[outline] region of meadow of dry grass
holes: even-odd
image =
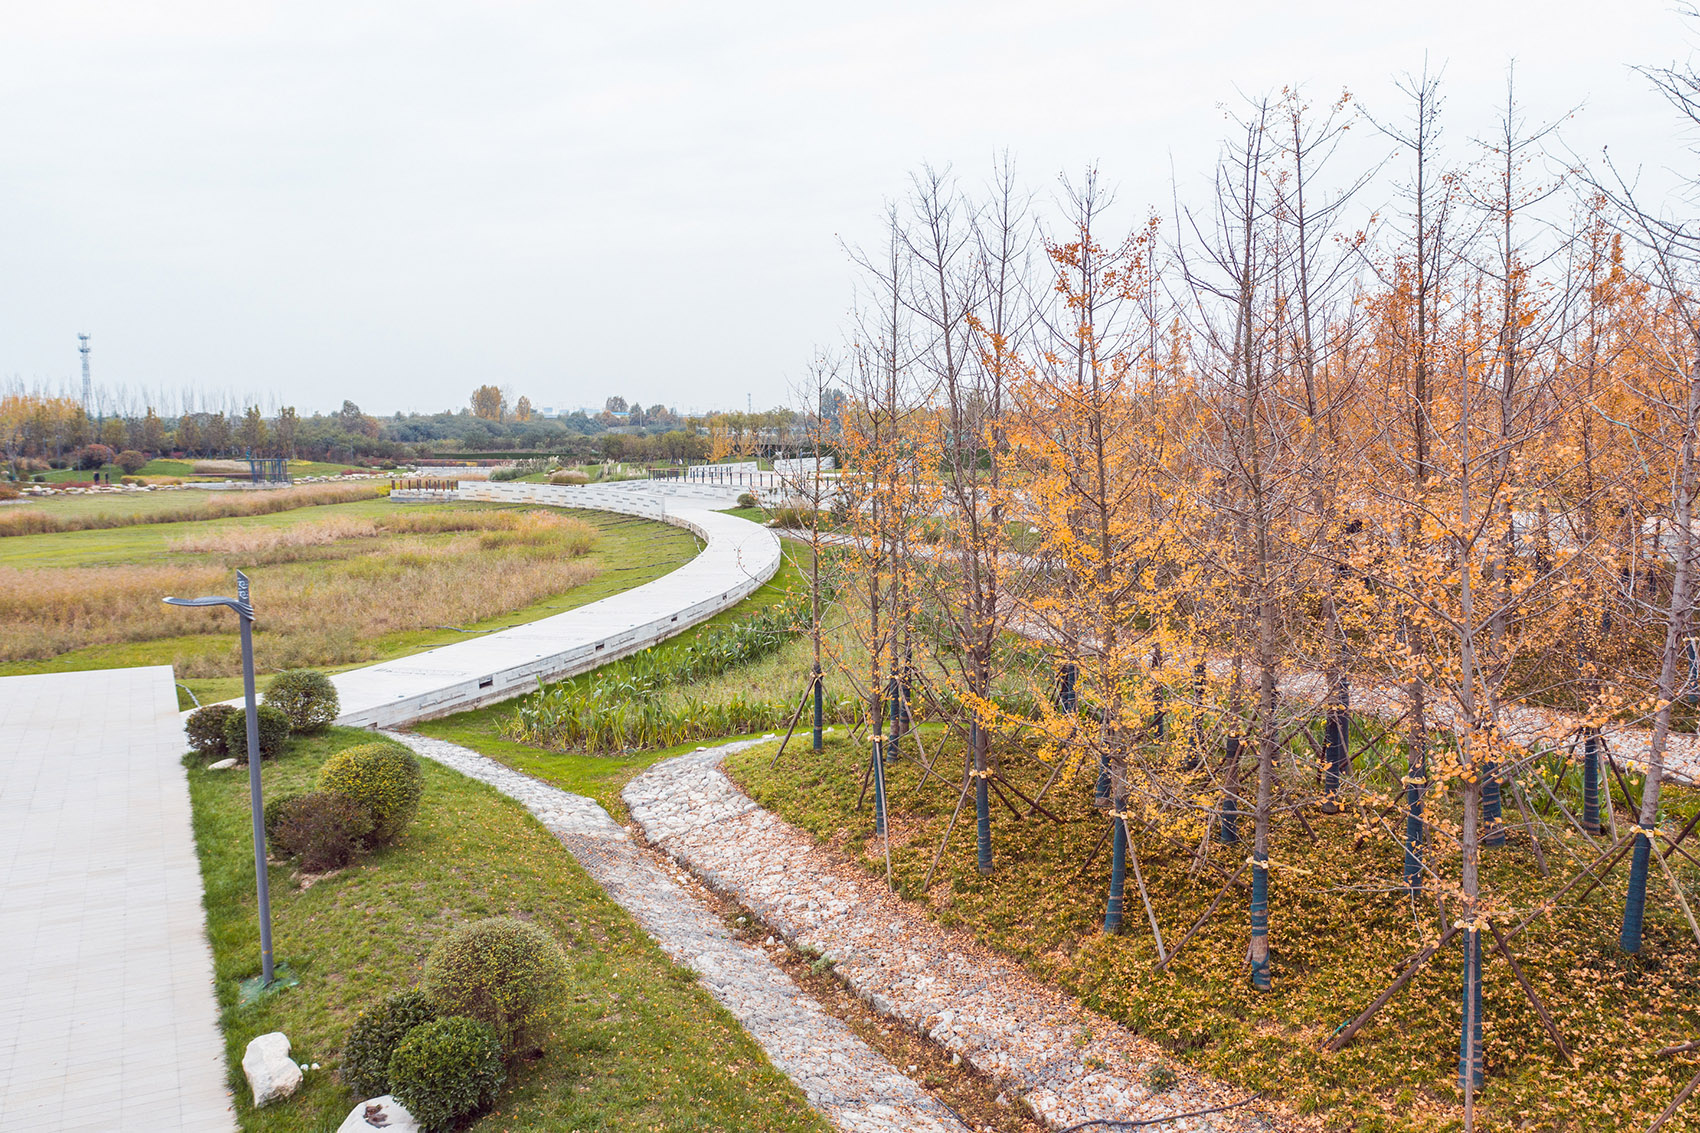
[[[388,486],[369,481],[342,484],[330,483],[264,491],[191,491],[129,495],[67,497],[80,506],[74,509],[57,507],[58,500],[13,504],[0,511],[0,537],[26,535],[262,515],[291,510],[375,498]]]
[[[590,582],[598,570],[585,558],[596,545],[598,531],[585,522],[549,512],[456,511],[332,518],[277,527],[254,526],[187,534],[169,544],[182,561],[102,566],[0,568],[0,662],[42,660],[92,646],[164,640],[194,635],[230,635],[230,616],[224,611],[161,610],[164,595],[191,596],[229,591],[232,568],[246,569],[255,583],[257,664],[267,671],[303,664],[330,666],[364,661],[374,656],[374,639],[397,632],[478,622]],[[187,648],[173,660],[179,677],[230,676],[239,671],[236,650],[228,646],[215,649]]]

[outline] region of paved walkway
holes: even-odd
[[[231,1130],[233,1125],[209,949],[204,935],[201,882],[191,831],[187,783],[180,761],[185,745],[169,666],[0,678],[0,1130]]]
[[[1020,1092],[1031,1107],[1058,1128],[1100,1118],[1134,1122],[1230,1103],[1246,1095],[1183,1070],[1155,1044],[1026,975],[1019,966],[931,923],[859,868],[826,852],[809,835],[759,807],[733,785],[718,766],[726,754],[748,745],[733,744],[667,760],[638,776],[621,793],[648,839],[798,943],[814,945],[837,962],[835,970],[879,1011],[913,1025],[982,1071]],[[1213,1115],[1160,1122],[1166,1130],[1264,1130],[1281,1127],[1275,1111],[1244,1108]],[[1157,1095],[1144,1085],[1149,1068],[1158,1061],[1180,1071],[1180,1083]]]
[[[464,481],[458,494],[460,499],[614,511],[664,521],[693,530],[706,544],[693,560],[657,580],[564,613],[436,649],[335,675],[342,711],[337,724],[392,728],[505,700],[533,688],[538,680],[560,680],[653,645],[736,604],[772,577],[782,561],[779,538],[761,526],[716,510],[734,505],[724,489],[646,481],[579,487]],[[256,597],[264,617],[264,596]]]
[[[696,969],[708,991],[738,1019],[776,1066],[800,1085],[811,1104],[838,1129],[853,1133],[966,1133],[952,1113],[803,993],[761,948],[738,941],[714,913],[640,846],[592,800],[565,792],[457,745],[413,734],[388,733],[423,756],[489,784],[525,805],[566,847],[618,904],[627,909],[675,962]]]

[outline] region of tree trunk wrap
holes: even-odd
[[[983,735],[976,722],[970,726],[969,740],[975,769],[975,797],[977,832],[977,870],[982,875],[989,875],[993,869],[987,763]]]
[[[1225,776],[1223,805],[1220,825],[1218,829],[1218,842],[1227,845],[1238,844],[1240,840],[1239,829],[1238,769],[1240,742],[1238,738],[1230,736],[1226,741],[1228,756],[1228,769]]]
[[[1479,930],[1472,928],[1463,932],[1463,952],[1464,960],[1461,991],[1462,1021],[1458,1070],[1460,1088],[1480,1089],[1484,1085],[1483,1027],[1482,938]]]
[[[1271,981],[1268,944],[1268,872],[1267,865],[1254,862],[1252,870],[1251,925],[1251,946],[1250,959],[1253,988],[1266,991],[1271,989]]]
[[[1502,802],[1501,787],[1496,766],[1489,761],[1484,767],[1481,787],[1483,828],[1482,846],[1503,846],[1507,840],[1502,821]]]
[[[886,832],[886,794],[884,776],[884,755],[880,741],[876,737],[872,757],[874,785],[875,836],[883,836]]]
[[[1638,832],[1635,837],[1632,855],[1628,889],[1620,938],[1620,948],[1624,953],[1634,954],[1640,951],[1642,942],[1646,889],[1650,857],[1651,843],[1646,833]]]
[[[817,753],[823,750],[823,719],[824,715],[822,670],[818,662],[814,668],[812,748]]]
[[[1591,732],[1584,741],[1583,756],[1583,787],[1584,801],[1582,825],[1588,833],[1597,834],[1602,832],[1600,812],[1600,759],[1599,748],[1602,741],[1597,732]]]
[[[1107,932],[1119,931],[1123,916],[1127,852],[1128,847],[1126,825],[1119,811],[1113,818],[1113,845],[1111,878],[1103,928]]]

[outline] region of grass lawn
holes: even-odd
[[[58,493],[8,505],[0,517],[0,549],[12,540],[43,534],[70,534],[85,530],[169,522],[214,522],[221,519],[377,497],[383,486],[378,481],[300,485],[287,489],[252,491],[185,488],[144,492],[81,494]],[[33,517],[47,529],[19,529],[16,525],[31,522]]]
[[[595,548],[582,560],[595,575],[589,580],[511,607],[498,600],[494,614],[461,622],[459,630],[420,625],[377,633],[354,642],[331,641],[343,654],[307,658],[298,663],[316,664],[331,671],[413,653],[462,640],[474,633],[499,629],[553,615],[650,581],[686,562],[699,548],[695,537],[685,529],[598,512],[559,512],[588,524],[599,532]],[[398,515],[439,515],[446,509],[485,511],[532,511],[530,506],[406,504],[374,499],[248,517],[187,523],[158,523],[0,539],[0,582],[8,572],[44,568],[73,572],[89,568],[117,569],[124,575],[206,559],[204,555],[187,556],[175,546],[183,540],[286,530],[297,525],[331,520],[370,521]],[[124,633],[123,639],[91,640],[48,657],[31,657],[0,663],[0,675],[173,663],[192,694],[204,703],[240,694],[240,677],[218,674],[235,653],[235,628],[206,624],[223,632],[203,632],[159,606],[161,634]],[[410,555],[420,555],[456,536],[419,535],[408,538],[405,553],[363,565],[373,554],[326,562],[321,585],[334,586],[344,574],[362,579],[374,569],[401,569]],[[316,563],[285,562],[272,566],[249,567],[262,615],[255,638],[262,668],[266,665],[264,602],[267,571],[281,571],[291,579],[305,569],[321,570]],[[168,633],[173,624],[181,624],[186,632]],[[183,708],[194,703],[180,690]],[[322,628],[334,637],[335,625]],[[429,624],[449,620],[431,616]]]
[[[192,756],[187,762],[230,1075],[242,1126],[248,1131],[322,1131],[334,1128],[357,1101],[334,1075],[346,1029],[359,1011],[388,993],[414,985],[433,942],[460,923],[492,915],[515,915],[548,929],[566,946],[571,972],[569,995],[540,1060],[516,1065],[495,1110],[469,1127],[478,1130],[825,1130],[826,1126],[732,1018],[695,982],[694,973],[675,966],[521,806],[484,785],[424,760],[426,791],[419,818],[396,844],[303,890],[288,864],[272,864],[270,871],[275,955],[302,983],[247,1007],[236,1004],[236,984],[258,970],[258,938],[246,774],[204,771]],[[249,1039],[275,1029],[290,1035],[296,1061],[319,1062],[294,1098],[252,1111],[239,1060]],[[308,789],[325,757],[370,735],[356,729],[336,729],[304,740],[264,769],[267,793]]]
[[[722,509],[724,514],[732,515],[765,526],[770,517],[766,509],[759,507],[737,507],[733,508]]]
[[[625,809],[618,792],[640,772],[663,759],[696,749],[695,741],[670,748],[610,756],[558,752],[513,741],[502,736],[502,724],[514,712],[511,701],[418,724],[412,729],[422,734],[456,743],[573,793],[591,797],[617,817],[624,819]],[[698,682],[688,690],[705,700],[730,689],[767,688],[795,669],[798,679],[806,680],[806,664],[799,650],[808,650],[807,639],[797,639],[763,661],[710,680]],[[788,555],[773,579],[741,603],[707,621],[696,629],[653,648],[658,651],[687,645],[696,634],[736,621],[780,601],[805,582],[801,569]],[[588,674],[573,679],[586,681]]]
[[[187,478],[197,475],[194,471],[196,459],[155,458],[142,467],[136,475],[143,476],[166,476]],[[288,469],[293,476],[314,476],[337,475],[357,467],[341,463],[300,460],[290,460]]]
[[[930,729],[924,739],[949,782],[919,789],[919,767],[906,758],[888,771],[892,820],[891,865],[900,890],[941,924],[962,927],[1099,1010],[1154,1039],[1203,1071],[1283,1100],[1331,1130],[1438,1131],[1462,1127],[1458,1088],[1460,949],[1451,946],[1337,1056],[1317,1048],[1389,983],[1407,957],[1439,931],[1436,907],[1385,889],[1399,869],[1398,850],[1383,838],[1353,853],[1351,819],[1311,815],[1314,843],[1295,822],[1278,825],[1272,843],[1271,926],[1275,987],[1269,994],[1252,991],[1246,974],[1247,894],[1232,894],[1166,973],[1155,972],[1156,948],[1130,871],[1125,924],[1118,935],[1101,930],[1109,869],[1107,849],[1080,871],[1108,824],[1091,806],[1089,782],[1061,783],[1045,800],[1068,824],[1016,820],[993,799],[994,875],[977,875],[972,802],[958,821],[930,892],[918,891],[959,793],[962,744]],[[1662,880],[1650,886],[1646,945],[1640,959],[1624,956],[1616,947],[1625,877],[1622,870],[1584,902],[1563,904],[1513,940],[1513,950],[1580,1060],[1564,1065],[1502,959],[1489,961],[1485,976],[1487,1086],[1479,1097],[1478,1130],[1643,1130],[1695,1070],[1691,1059],[1655,1058],[1657,1048],[1700,1035],[1700,963],[1693,934]],[[771,744],[732,756],[727,770],[764,806],[847,852],[883,878],[883,845],[872,837],[871,809],[855,810],[867,749],[839,736],[818,756],[794,742],[774,771]],[[1196,845],[1176,846],[1154,835],[1136,837],[1133,845],[1169,948],[1209,906],[1222,881],[1188,872]],[[1514,834],[1509,845],[1485,853],[1483,886],[1508,924],[1588,861],[1582,840],[1546,842],[1554,879],[1539,878],[1527,840]],[[1005,772],[1031,796],[1044,781],[1036,763],[1007,746]],[[1679,823],[1700,804],[1696,792],[1671,788],[1667,810]],[[1232,871],[1245,856],[1244,847],[1216,847],[1214,856]],[[1688,1109],[1665,1128],[1700,1131],[1700,1110]],[[1691,891],[1700,872],[1675,858]],[[1456,878],[1456,859],[1440,870]]]

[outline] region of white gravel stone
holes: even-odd
[[[593,800],[564,792],[460,746],[414,734],[387,732],[419,754],[490,785],[525,805],[567,848],[618,904],[627,909],[673,961],[702,973],[699,982],[738,1019],[776,1066],[796,1081],[812,1105],[837,1128],[852,1133],[963,1133],[965,1128],[949,1110],[854,1035],[843,1021],[825,1012],[756,946],[740,943],[713,912],[644,849]],[[720,789],[725,780],[714,764],[725,749],[715,749],[694,774],[695,794],[681,802],[657,796],[650,805],[667,808],[671,828],[691,829],[706,816],[736,817],[757,809],[753,802]]]
[[[292,1094],[301,1084],[303,1077],[301,1068],[289,1057],[291,1042],[283,1032],[270,1032],[256,1037],[248,1043],[241,1064],[253,1095],[253,1104],[257,1108]]]
[[[388,1133],[420,1133],[418,1122],[404,1106],[390,1095],[385,1095],[358,1103],[338,1127],[336,1133],[370,1133],[380,1129]]]
[[[758,807],[719,770],[723,757],[748,745],[740,742],[660,762],[630,782],[621,795],[645,835],[720,891],[731,894],[798,946],[834,958],[837,972],[871,1005],[927,1034],[952,1052],[952,1065],[967,1060],[1058,1127],[1096,1119],[1147,1120],[1240,1100],[1245,1092],[1183,1072],[1177,1087],[1153,1097],[1134,1071],[1143,1063],[1171,1060],[1154,1044],[1026,974],[1019,966],[939,927],[886,889],[883,880],[820,847],[811,836]],[[1186,1127],[1220,1132],[1280,1128],[1280,1114],[1247,1107],[1192,1120]]]

